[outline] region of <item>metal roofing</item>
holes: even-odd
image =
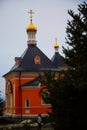
[[[47,70],[52,69],[50,70],[54,69],[53,70],[57,69],[53,63],[40,49],[35,45],[33,45],[29,44],[28,47],[24,52],[21,57],[21,60],[19,65],[14,65],[11,70],[12,71],[17,70],[18,71],[22,70],[20,71],[24,70],[25,72],[26,70],[30,71],[41,70],[45,70],[46,69]],[[40,58],[40,64],[35,64],[34,59],[36,55],[37,57],[37,54]]]
[[[68,66],[64,61],[63,57],[58,53],[60,52],[55,52],[54,56],[51,58],[51,60],[57,68],[58,67],[60,66],[62,67],[65,66],[63,67],[67,66],[66,67]]]
[[[34,79],[33,80],[26,83],[22,85],[21,86],[21,87],[28,86],[38,86],[40,83],[40,78],[38,77]]]

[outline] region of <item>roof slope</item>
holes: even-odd
[[[18,65],[14,65],[11,70],[12,71],[17,70],[21,70],[28,71],[26,70],[30,71],[41,70],[52,69],[56,69],[55,65],[54,65],[50,59],[35,45],[30,45],[32,44],[28,45],[28,47],[22,55],[21,58],[20,64]],[[37,55],[40,57],[40,64],[35,64],[34,59]]]
[[[51,60],[57,68],[61,66],[62,67],[67,67],[68,66],[64,61],[63,57],[58,53],[60,52],[55,52],[54,56],[51,58]]]
[[[40,83],[40,78],[38,77],[28,82],[23,84],[22,86],[21,84],[21,87],[30,86],[34,86],[34,87],[39,85]]]

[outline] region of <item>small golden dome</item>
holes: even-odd
[[[54,48],[59,48],[59,47],[58,43],[55,43],[54,46]]]
[[[32,20],[28,26],[27,25],[26,32],[31,31],[37,31],[37,27],[35,27],[33,23],[32,24]]]
[[[57,41],[57,38],[55,38],[55,41],[54,48],[59,48],[59,45]]]

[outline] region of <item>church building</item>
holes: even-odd
[[[9,72],[8,72],[3,76],[5,79],[5,92],[6,96],[5,113],[6,115],[10,115],[14,117],[16,117],[23,116],[21,117],[30,116],[37,116],[38,113],[42,113],[40,114],[45,115],[51,110],[49,108],[51,107],[50,104],[46,104],[43,100],[40,94],[40,90],[45,87],[46,87],[44,84],[40,83],[39,76],[41,73],[43,76],[44,72],[44,71],[48,70],[59,73],[62,69],[66,69],[67,67],[67,66],[63,60],[62,56],[58,53],[59,46],[57,42],[54,44],[55,53],[52,58],[53,59],[50,59],[38,48],[36,39],[37,27],[33,24],[32,19],[32,15],[33,13],[31,9],[30,11],[30,22],[26,29],[26,32],[28,36],[27,47],[23,54],[19,57],[15,57],[15,63]]]

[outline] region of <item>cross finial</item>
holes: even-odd
[[[56,37],[55,39],[55,43],[54,47],[57,51],[59,47],[59,45]]]
[[[56,44],[58,40],[56,39],[58,38],[55,38],[55,42]]]
[[[32,23],[32,14],[34,14],[34,13],[30,8],[30,11],[28,12],[30,15],[30,20]]]

